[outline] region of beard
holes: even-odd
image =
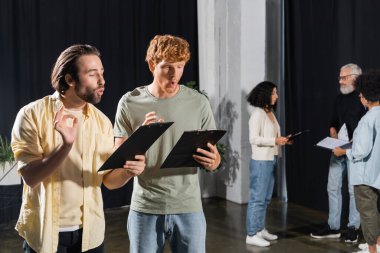
[[[75,86],[75,91],[76,95],[86,102],[88,103],[95,104],[99,103],[101,100],[101,95],[97,94],[96,90],[100,88],[102,88],[102,86],[100,85],[95,89],[91,89],[90,87],[86,87],[84,86],[80,83],[77,83],[79,84]]]
[[[342,87],[341,85],[340,90],[340,92],[345,95],[346,95],[354,91],[355,89],[353,85],[350,84]]]

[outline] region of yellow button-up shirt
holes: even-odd
[[[104,240],[105,224],[101,191],[102,175],[97,173],[97,169],[102,165],[112,152],[113,146],[113,136],[112,125],[109,119],[92,104],[87,104],[84,110],[84,121],[82,126],[84,146],[82,158],[72,162],[79,167],[83,167],[83,188],[84,194],[82,251],[86,251],[100,245]],[[51,253],[57,251],[59,235],[59,209],[61,184],[60,179],[60,170],[65,168],[60,168],[33,189],[24,183],[22,202],[19,218],[15,227],[18,232],[35,251],[42,253]],[[15,158],[18,162],[18,169],[22,170],[25,165],[35,160],[42,159],[62,144],[62,137],[54,128],[54,115],[63,105],[57,92],[27,105],[20,110],[13,127],[11,143]]]

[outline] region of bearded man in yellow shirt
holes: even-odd
[[[119,188],[125,184],[133,177],[141,174],[145,166],[145,156],[135,156],[136,161],[126,161],[122,168],[98,174],[97,170],[113,151],[114,143],[113,128],[109,119],[93,105],[100,101],[105,89],[104,71],[99,52],[96,48],[89,45],[73,45],[62,52],[55,63],[51,76],[51,83],[56,92],[52,95],[44,97],[25,106],[19,111],[14,124],[12,134],[12,147],[15,157],[18,162],[18,170],[24,180],[23,197],[20,215],[16,225],[16,229],[21,237],[25,239],[23,247],[25,252],[51,253],[56,252],[89,252],[93,253],[104,252],[103,247],[105,224],[101,191],[100,186],[102,182],[109,189]]]

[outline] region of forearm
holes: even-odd
[[[128,173],[126,169],[115,169],[113,170],[105,175],[104,175],[103,179],[103,183],[107,188],[111,190],[119,188],[125,185],[133,176]]]
[[[103,183],[107,188],[111,190],[119,188],[123,186],[132,178],[139,174],[133,174],[128,168],[128,166],[124,165],[124,168],[115,169],[103,176]],[[128,138],[124,137],[116,137],[115,140],[115,148],[117,148]],[[143,159],[140,157],[144,162],[145,160],[144,156]],[[144,167],[145,165],[143,161]]]
[[[267,146],[275,146],[276,144],[276,137],[268,137],[256,136],[252,136],[250,139],[250,143],[254,145]]]
[[[59,168],[59,166],[67,156],[71,149],[72,145],[67,144],[65,145],[63,144],[52,152],[50,155],[42,159],[33,161],[29,163],[21,169],[21,173],[24,180],[27,185],[33,188],[40,184],[46,178],[53,174],[53,172]]]

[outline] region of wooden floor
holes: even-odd
[[[230,253],[236,253],[253,252],[257,253],[266,252],[288,253],[292,252],[303,253],[327,253],[354,252],[358,250],[356,245],[351,245],[347,244],[341,239],[328,239],[324,240],[312,239],[309,235],[312,230],[325,222],[327,218],[325,213],[313,210],[289,203],[283,203],[279,201],[273,200],[268,210],[267,220],[267,229],[271,232],[276,233],[280,238],[270,246],[266,248],[262,248],[246,245],[245,240],[246,235],[245,228],[245,223],[246,205],[240,205],[225,200],[217,199],[206,199],[204,202],[204,207],[207,223],[207,239],[206,244],[207,252]],[[129,252],[129,242],[126,230],[126,223],[128,212],[128,208],[119,208],[121,209],[106,210],[106,223],[105,252],[110,253]],[[22,240],[13,229],[15,222],[10,222],[6,224],[0,224],[0,253],[22,253],[21,245]],[[164,253],[171,252],[167,246]]]

